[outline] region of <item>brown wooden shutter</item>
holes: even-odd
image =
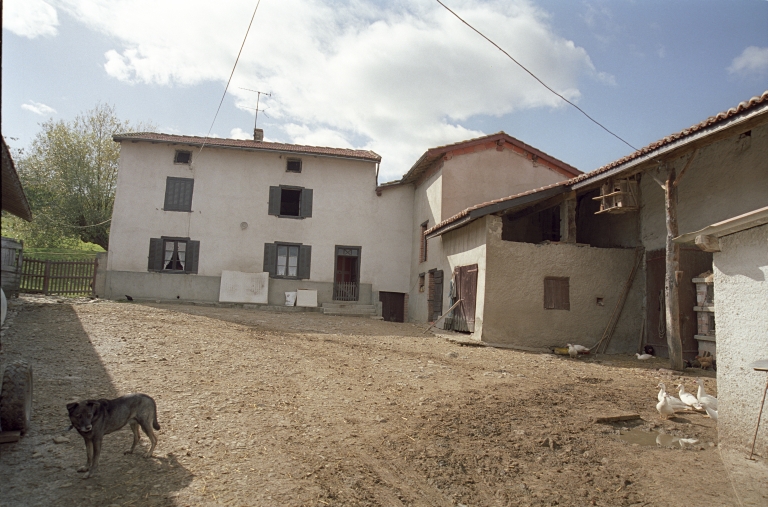
[[[300,245],[299,253],[298,266],[298,271],[297,275],[299,279],[310,279],[311,255],[311,245]]]
[[[186,252],[186,259],[185,272],[197,274],[198,272],[199,255],[200,241],[193,241],[189,240],[191,241],[187,241]]]
[[[570,310],[569,293],[569,278],[549,277],[544,278],[544,309],[557,309]]]
[[[160,238],[151,238],[150,242],[148,260],[148,270],[153,271],[162,271],[163,255],[163,240]]]
[[[281,188],[278,186],[269,186],[269,195],[268,214],[278,216],[280,215],[281,193]]]
[[[263,271],[268,273],[273,277],[276,273],[276,265],[277,249],[277,245],[273,243],[265,243],[264,248],[264,252]]]
[[[313,195],[313,190],[305,188],[301,190],[300,207],[300,217],[312,217]]]

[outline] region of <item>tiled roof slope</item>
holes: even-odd
[[[573,176],[581,174],[579,170],[503,132],[496,133],[451,144],[428,149],[417,161],[412,167],[397,183],[403,184],[416,182],[425,171],[449,152],[461,151],[463,149],[482,145],[489,142],[505,142],[510,144],[558,168],[564,175]]]
[[[149,132],[138,132],[134,133],[121,133],[113,136],[113,140],[117,142],[124,141],[141,141],[167,143],[200,146],[204,144],[209,147],[250,150],[294,153],[366,160],[374,162],[381,162],[381,156],[372,151],[298,145],[292,144],[261,141],[214,138],[207,138],[196,136],[175,135]]]
[[[426,231],[429,234],[455,222],[475,211],[501,203],[514,200],[523,197],[557,187],[563,187],[564,192],[567,187],[592,178],[672,143],[739,114],[754,108],[759,105],[764,103],[768,104],[768,91],[764,91],[761,95],[742,102],[735,107],[712,116],[701,122],[676,133],[665,137],[633,153],[590,172],[582,174],[571,179],[511,196],[482,203],[470,207],[443,221]]]
[[[750,100],[741,102],[737,106],[712,116],[701,122],[676,133],[669,135],[646,146],[638,150],[631,154],[610,163],[595,170],[581,175],[573,179],[570,183],[576,183],[586,180],[620,166],[624,164],[695,133],[753,108],[763,103],[768,103],[768,90],[759,95],[752,98]]]

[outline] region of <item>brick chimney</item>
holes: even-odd
[[[263,129],[258,128],[254,128],[254,141],[258,142],[263,141],[264,133],[263,134]]]

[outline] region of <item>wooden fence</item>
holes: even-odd
[[[94,292],[95,279],[98,263],[96,259],[84,261],[56,261],[25,258],[23,259],[20,291],[30,293],[41,293],[47,295],[53,294],[74,296],[79,295],[91,296]]]

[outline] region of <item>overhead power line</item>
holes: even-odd
[[[227,93],[228,88],[230,84],[246,41],[252,25],[256,13],[260,4],[260,0],[258,0],[250,21],[235,62],[226,86],[210,128],[203,141],[203,143],[200,148],[200,152],[201,152],[206,143],[206,142],[209,137],[216,119]]]
[[[463,23],[494,46],[521,68],[552,93],[575,108],[591,121],[616,138],[637,152],[638,149],[593,118],[578,106],[550,87],[532,72],[514,58],[506,51],[488,37],[462,18],[455,12],[448,7],[440,0],[436,0],[439,4],[452,14]]]

